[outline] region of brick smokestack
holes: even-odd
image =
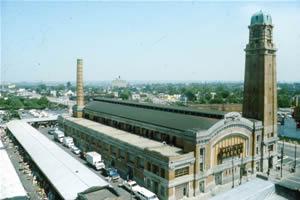
[[[84,106],[84,100],[83,83],[83,60],[81,59],[77,59],[77,103],[75,107],[74,114],[74,116],[80,118],[82,117],[82,113]]]

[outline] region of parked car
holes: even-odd
[[[119,180],[120,176],[117,171],[117,169],[113,168],[107,168],[104,172],[105,176],[106,176],[110,177],[113,181],[115,181]]]
[[[137,199],[144,200],[159,200],[157,196],[152,192],[143,187],[141,187],[133,194],[137,195],[135,196],[139,198]]]
[[[78,147],[74,146],[73,147],[72,145],[71,150],[74,154],[78,155],[82,152],[81,151]]]
[[[123,186],[129,191],[135,192],[139,190],[140,187],[135,181],[131,180],[126,181],[126,179],[123,183]]]
[[[48,134],[51,135],[53,135],[56,129],[50,129],[49,131],[48,129]]]

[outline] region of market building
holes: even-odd
[[[59,116],[59,123],[65,134],[73,137],[77,146],[84,151],[97,151],[102,155],[107,165],[116,167],[123,176],[136,180],[140,184],[157,194],[160,199],[180,199],[185,196],[192,197],[208,191],[217,185],[221,185],[241,178],[249,173],[253,174],[259,171],[266,172],[275,163],[277,134],[275,114],[277,107],[274,96],[276,95],[276,78],[274,48],[261,52],[272,54],[267,56],[261,56],[260,52],[267,47],[263,46],[252,46],[253,38],[256,34],[252,33],[254,27],[262,31],[258,43],[266,40],[266,44],[270,45],[270,35],[264,34],[273,28],[269,15],[259,12],[252,16],[250,28],[250,42],[246,49],[246,60],[244,106],[243,113],[201,110],[187,108],[147,104],[109,99],[97,98],[85,105],[79,112],[75,109],[74,116]],[[258,65],[269,67],[270,71],[259,71],[262,75],[257,77],[250,69],[255,56],[262,60]],[[249,82],[249,76],[258,80]],[[269,65],[264,59],[273,61]],[[265,106],[261,104],[263,100],[267,102]],[[253,57],[249,57],[250,51]]]

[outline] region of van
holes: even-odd
[[[143,187],[140,187],[136,192],[135,190],[135,195],[139,198],[137,199],[144,200],[159,200],[157,196],[152,192]]]

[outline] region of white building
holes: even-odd
[[[128,87],[128,83],[124,80],[122,80],[120,76],[119,77],[112,81],[112,87],[114,88],[115,87],[120,88],[124,88]]]

